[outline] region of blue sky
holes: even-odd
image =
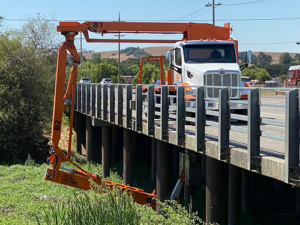
[[[2,0],[0,13],[4,18],[2,25],[9,28],[19,28],[26,22],[22,21],[12,21],[12,19],[23,20],[30,16],[35,16],[40,13],[48,18],[53,18],[57,20],[78,20],[79,22],[90,21],[117,21],[119,11],[122,21],[142,21],[183,22],[212,23],[212,9],[204,6],[211,0],[154,0],[150,1],[130,0],[125,1],[121,0],[99,1],[95,0],[83,1],[76,0],[72,1],[65,1],[53,0],[49,1],[39,0]],[[224,3],[220,6],[216,7],[215,13],[216,21],[216,25],[221,26],[226,22],[230,22],[233,29],[231,37],[239,41],[239,51],[251,50],[254,51],[277,52],[287,52],[300,53],[300,45],[294,44],[300,40],[300,17],[299,13],[300,5],[300,0],[216,0],[215,3]],[[84,42],[82,47],[89,50],[102,51],[117,50],[119,44],[95,43],[88,43]],[[169,46],[166,44],[121,44],[122,49],[129,46],[137,46],[141,47],[156,46]],[[175,35],[153,35],[153,38],[164,39],[181,39],[181,36]],[[123,38],[149,38],[149,35],[128,35]],[[112,34],[108,34],[103,38],[112,38]],[[265,19],[263,20],[252,20],[254,19]],[[79,48],[79,42],[76,47]]]

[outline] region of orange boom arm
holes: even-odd
[[[65,39],[58,51],[56,75],[52,125],[52,132],[51,136],[53,147],[50,151],[50,156],[47,160],[52,164],[52,168],[47,168],[44,178],[46,180],[86,190],[90,190],[90,179],[100,186],[107,186],[111,188],[115,186],[119,187],[124,191],[132,193],[134,201],[141,204],[149,204],[155,210],[156,205],[153,198],[156,198],[155,191],[150,194],[140,189],[134,188],[104,180],[98,175],[89,173],[71,161],[70,157],[71,153],[71,139],[73,123],[74,108],[74,104],[76,89],[77,67],[81,60],[74,44],[74,39],[78,32],[82,32],[87,42],[115,42],[138,43],[173,43],[180,40],[161,40],[129,39],[116,40],[106,39],[91,39],[88,32],[93,32],[102,34],[113,33],[139,33],[162,34],[183,34],[182,39],[190,40],[207,39],[229,40],[231,30],[228,24],[224,24],[224,27],[217,27],[210,24],[188,23],[152,23],[130,22],[93,22],[80,23],[76,22],[60,22],[57,27],[57,31],[64,35]],[[68,146],[67,156],[62,152],[58,145],[60,140],[62,120],[62,114],[69,100],[71,100],[71,107],[70,124]],[[68,85],[64,94],[65,74],[68,50],[74,58],[74,62],[72,67]],[[60,166],[62,162],[69,162],[78,169],[68,169]],[[159,58],[161,67],[161,84],[162,82],[162,65],[163,57],[155,57]]]

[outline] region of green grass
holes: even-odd
[[[41,224],[123,224],[194,224],[196,216],[190,213],[182,206],[173,202],[162,204],[162,214],[158,215],[148,206],[135,204],[127,194],[121,194],[119,190],[114,191],[102,194],[96,194],[91,191],[87,192],[70,187],[46,181],[42,178],[48,165],[44,164],[35,164],[33,160],[29,158],[24,165],[14,165],[10,166],[4,165],[0,166],[0,224],[18,225],[25,224],[38,224],[37,221]],[[82,167],[88,171],[101,174],[101,165],[88,163],[79,163]],[[119,169],[119,164],[112,165],[111,177],[110,175],[109,180],[120,183],[124,181],[115,171]],[[69,163],[64,163],[64,167],[72,168]],[[146,172],[141,170],[141,174],[136,174],[140,176]]]

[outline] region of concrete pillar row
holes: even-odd
[[[120,139],[121,139],[123,138],[119,136],[119,127],[117,126],[113,126],[112,137],[112,155],[110,161],[110,166],[112,162],[113,161],[117,160],[118,156],[118,144]]]
[[[241,181],[242,177],[242,172],[240,168],[233,165],[229,164],[229,178],[228,185],[229,183],[228,194],[228,225],[236,225],[240,224],[240,218],[241,210],[240,212],[241,206],[241,195],[242,185]]]
[[[177,178],[179,175],[179,157],[180,147],[179,147],[175,145],[173,145],[173,170]]]
[[[157,145],[156,141],[157,142],[155,138],[151,138],[151,182],[155,183],[156,179],[156,174],[157,158]]]
[[[221,162],[213,158],[207,156],[206,159],[206,168],[207,166],[206,173],[206,222],[207,224],[212,223],[221,223],[221,206],[222,184],[221,173],[222,171]]]
[[[75,119],[75,129],[76,135],[75,139],[76,143],[76,153],[81,154],[82,154],[82,146],[81,148],[82,140],[82,115],[80,113],[76,112],[75,113],[74,115]]]
[[[168,169],[169,165],[169,154],[168,143],[163,141],[157,140],[157,157],[156,178],[156,189],[157,197],[159,201],[163,201],[167,199],[168,195],[168,190],[169,184],[168,179],[169,181],[169,173]],[[158,206],[157,209],[157,213],[160,213],[159,208]]]
[[[251,199],[251,172],[247,170],[243,169],[242,172],[242,210],[244,211],[248,211],[250,209]]]
[[[105,178],[110,176],[110,161],[112,145],[112,127],[110,126],[103,126],[102,129],[102,176]]]
[[[124,133],[123,146],[123,179],[124,185],[128,185],[132,186],[133,184],[133,152],[134,154],[133,145],[133,131],[124,128],[123,135]]]
[[[99,125],[99,127],[93,126],[93,130],[92,149],[93,149],[92,154],[92,161],[97,163],[101,163],[101,155],[102,137],[102,129]]]
[[[91,161],[92,159],[93,150],[92,146],[93,140],[92,141],[93,137],[93,130],[91,118],[92,117],[86,116],[86,157],[87,161]]]
[[[299,215],[300,215],[300,188],[298,187],[296,187],[296,214]]]

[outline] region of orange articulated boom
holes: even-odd
[[[89,173],[70,160],[71,152],[71,139],[73,123],[74,109],[74,104],[76,89],[77,67],[81,60],[74,44],[74,39],[78,32],[82,32],[87,42],[105,42],[142,43],[173,43],[181,40],[161,40],[129,39],[116,40],[108,39],[91,39],[88,32],[93,32],[102,34],[113,33],[139,33],[162,34],[182,34],[184,39],[188,40],[210,39],[226,40],[230,38],[230,29],[229,24],[224,24],[224,27],[217,27],[210,24],[190,23],[152,23],[130,22],[109,22],[94,21],[85,23],[71,22],[60,22],[56,30],[65,36],[65,42],[63,42],[58,52],[54,98],[51,139],[54,147],[50,150],[50,156],[47,160],[52,164],[52,168],[47,168],[44,178],[46,180],[86,190],[91,190],[90,179],[99,185],[108,186],[111,188],[115,186],[119,187],[124,191],[132,193],[134,201],[141,204],[149,204],[155,210],[156,205],[153,198],[156,198],[155,191],[152,193],[147,193],[140,189],[128,187],[124,185],[102,180],[102,178],[96,174]],[[60,135],[61,137],[62,114],[69,100],[71,100],[71,109],[69,135],[67,157],[59,147]],[[67,55],[68,50],[74,58],[74,61],[66,91],[64,94],[65,75]],[[69,169],[61,167],[61,162],[69,162],[78,169]],[[160,62],[161,74],[161,82],[163,81],[162,66],[164,57],[158,57]],[[66,172],[61,170],[68,170]]]
[[[121,21],[115,22],[88,21],[83,23],[73,22],[60,22],[57,27],[57,31],[62,33],[67,32],[82,32],[84,35],[87,42],[91,42],[130,43],[174,43],[181,40],[168,40],[134,39],[123,39],[119,40],[107,39],[94,39],[90,38],[88,32],[100,33],[101,35],[111,33],[134,33],[138,34],[142,33],[155,34],[183,34],[182,40],[190,40],[209,39],[226,40],[230,39],[230,28],[229,23],[225,23],[223,27],[215,26],[211,24],[201,23],[169,23],[147,22],[125,22]]]

